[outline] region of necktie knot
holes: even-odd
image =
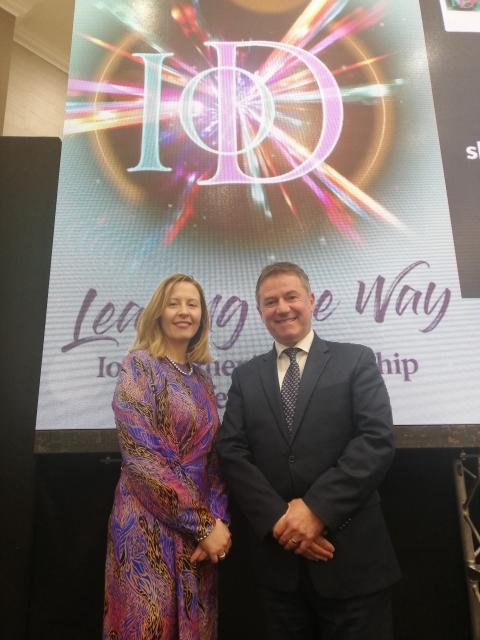
[[[296,362],[296,355],[300,350],[299,348],[295,347],[291,347],[284,350],[283,353],[285,353],[288,357],[290,359],[290,363]]]

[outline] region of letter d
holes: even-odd
[[[227,184],[273,184],[300,178],[314,169],[329,156],[338,141],[343,126],[343,105],[339,87],[333,75],[323,62],[309,52],[289,44],[264,41],[234,42],[205,42],[217,50],[219,79],[218,88],[219,102],[218,106],[219,122],[219,137],[218,146],[219,150],[230,150],[226,153],[219,153],[216,173],[211,179],[197,181],[202,185]],[[239,168],[236,150],[231,150],[232,142],[236,126],[236,85],[233,68],[236,67],[236,50],[240,47],[262,47],[281,50],[296,56],[312,73],[318,85],[322,99],[323,115],[322,129],[316,146],[311,155],[295,168],[281,175],[260,178],[247,175]]]

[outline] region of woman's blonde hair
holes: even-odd
[[[201,286],[192,276],[177,273],[167,277],[160,283],[142,312],[138,321],[135,343],[131,346],[130,351],[145,349],[155,358],[163,358],[166,354],[166,342],[161,328],[160,319],[168,303],[174,287],[178,284],[184,282],[194,285],[199,293],[201,306],[201,316],[200,325],[196,333],[191,339],[187,348],[187,355],[188,361],[203,364],[211,361],[208,343],[209,323],[209,316],[204,294]]]

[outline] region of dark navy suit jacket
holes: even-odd
[[[381,511],[377,488],[391,463],[394,453],[391,409],[387,391],[370,348],[359,345],[324,341],[315,335],[303,372],[294,416],[293,435],[289,438],[281,407],[275,349],[240,366],[234,371],[223,423],[217,438],[217,447],[227,484],[252,527],[254,561],[261,583],[289,592],[298,586],[300,563],[305,563],[317,592],[326,597],[347,597],[370,593],[391,585],[401,576]],[[273,526],[285,512],[289,501],[299,496],[324,523],[335,549],[334,559],[327,562],[309,561],[283,549],[271,534]]]

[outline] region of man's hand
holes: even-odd
[[[325,561],[332,559],[335,551],[333,544],[322,535],[320,535],[307,547],[302,551],[300,545],[294,550],[295,554],[301,555],[309,560],[316,561],[320,560]]]
[[[278,520],[273,529],[273,535],[286,550],[295,550],[301,554],[320,536],[325,528],[325,526],[318,516],[312,512],[302,499],[296,498],[289,503],[286,513]]]

